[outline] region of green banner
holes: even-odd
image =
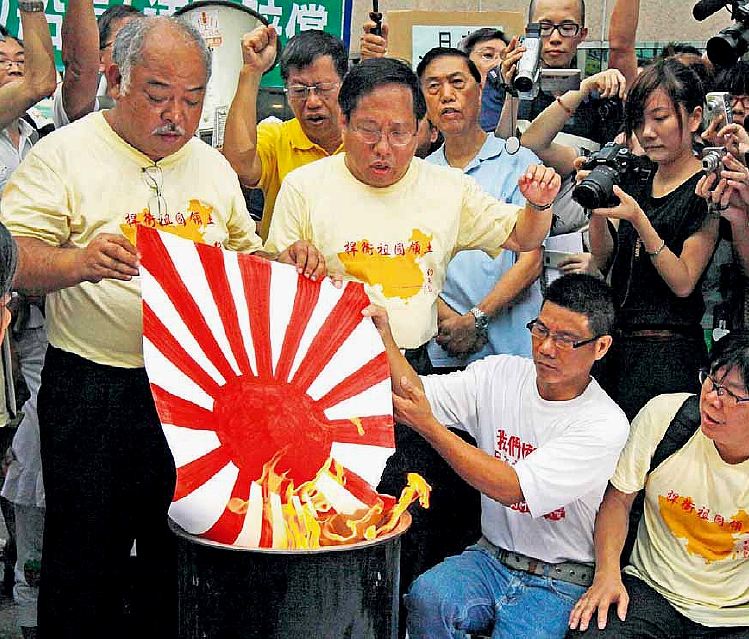
[[[351,0],[231,0],[247,7],[259,13],[278,31],[282,44],[295,34],[305,30],[320,29],[339,37],[348,44],[350,38]],[[60,55],[61,49],[61,29],[63,16],[65,12],[66,0],[46,0],[45,12],[49,23],[58,67],[62,68]],[[190,4],[192,0],[130,0],[125,2],[141,10],[147,15],[169,15],[181,7]],[[0,22],[12,33],[19,34],[20,20],[16,0],[0,0]],[[96,16],[101,15],[110,5],[123,4],[122,0],[93,0]],[[263,78],[263,86],[282,86],[279,70],[277,68]]]

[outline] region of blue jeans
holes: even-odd
[[[405,599],[408,614],[407,625],[410,639],[459,639],[467,637],[467,633],[491,633],[492,639],[542,639],[564,637],[568,627],[568,616],[573,606],[587,588],[566,582],[511,569],[497,560],[490,550],[476,545],[468,548],[462,554],[450,557],[424,574],[415,581]]]

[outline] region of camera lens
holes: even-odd
[[[516,90],[522,92],[530,92],[533,88],[533,79],[527,76],[522,75],[518,75],[514,80],[513,85]]]
[[[708,57],[713,64],[724,67],[732,66],[747,50],[747,28],[742,25],[733,25],[724,29],[708,41],[706,48]]]
[[[702,160],[702,166],[704,171],[708,173],[716,172],[720,166],[721,162],[721,158],[717,154],[713,153],[708,153]]]
[[[573,191],[572,198],[585,208],[592,209],[608,207],[613,198],[613,188],[617,173],[614,169],[605,166],[601,166],[596,168],[582,181],[577,185]]]

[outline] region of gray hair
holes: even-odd
[[[211,53],[201,35],[195,27],[184,19],[164,16],[150,16],[129,21],[118,33],[115,39],[112,51],[112,58],[119,68],[121,76],[121,91],[124,96],[129,91],[132,68],[142,62],[144,44],[149,34],[153,29],[161,24],[170,24],[183,36],[187,43],[194,44],[199,50],[202,56],[206,73],[206,84],[211,77],[212,65]]]

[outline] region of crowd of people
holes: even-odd
[[[419,472],[432,487],[432,508],[418,511],[402,540],[400,633],[412,637],[749,637],[749,338],[745,294],[749,263],[749,134],[744,126],[749,90],[748,63],[717,69],[698,52],[674,44],[653,61],[637,60],[635,46],[640,0],[614,0],[610,21],[609,69],[559,89],[536,83],[531,93],[515,90],[525,42],[488,26],[470,33],[457,48],[435,47],[411,65],[388,55],[388,24],[365,23],[356,64],[343,41],[323,31],[302,31],[280,48],[277,29],[261,25],[241,39],[242,66],[219,150],[196,137],[213,58],[198,30],[179,18],[145,16],[127,4],[109,8],[96,20],[92,0],[68,0],[62,27],[64,74],[59,85],[43,0],[18,0],[24,39],[0,30],[0,325],[10,341],[28,396],[10,454],[1,496],[13,505],[16,543],[15,592],[24,637],[172,637],[177,630],[176,553],[167,513],[175,487],[175,466],[155,409],[143,362],[138,252],[130,241],[138,224],[185,236],[180,220],[199,210],[200,241],[293,265],[303,277],[362,281],[372,303],[365,311],[383,338],[391,370],[396,446],[377,489],[399,495],[407,472]],[[573,69],[578,48],[587,36],[584,0],[531,0],[526,18],[539,29],[541,71]],[[259,82],[278,59],[292,119],[258,121]],[[706,117],[706,94],[730,93],[733,121]],[[28,111],[46,96],[53,96],[53,127],[42,127]],[[262,218],[256,230],[246,203],[251,192],[263,194]],[[713,167],[701,159],[712,148]]]

